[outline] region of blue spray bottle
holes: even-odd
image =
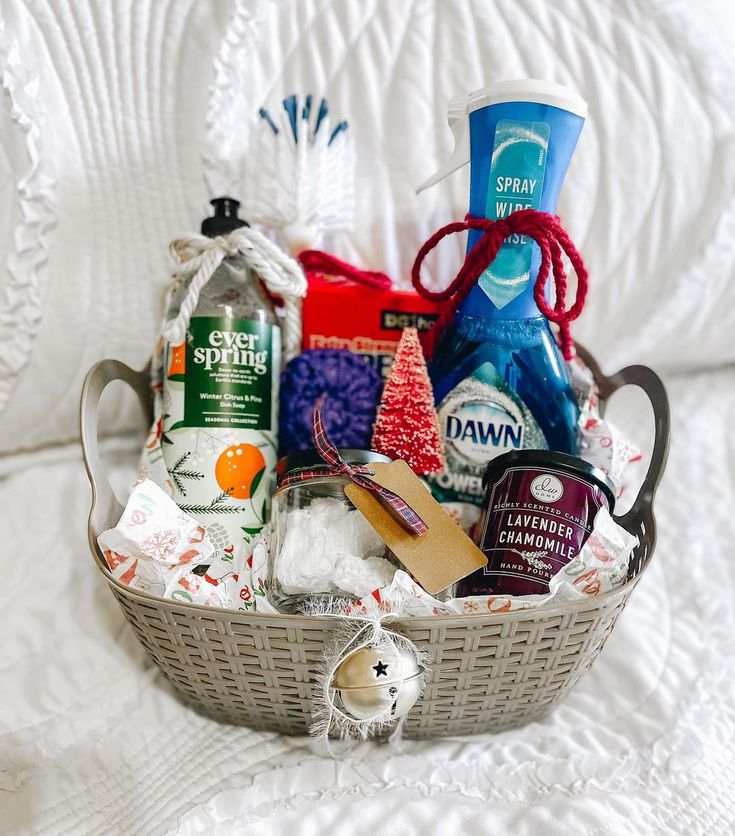
[[[547,320],[540,314],[532,293],[540,262],[539,248],[527,237],[515,235],[506,239],[499,253],[461,305],[454,320],[438,344],[430,368],[447,456],[447,470],[431,478],[433,493],[468,527],[478,516],[483,493],[481,477],[490,459],[514,449],[535,448],[576,454],[578,409],[567,371]],[[554,213],[561,185],[586,116],[585,102],[563,86],[535,80],[502,82],[451,101],[448,118],[455,137],[455,150],[449,162],[417,190],[424,190],[470,161],[470,214],[495,220],[523,207]],[[480,232],[469,232],[468,253],[480,236]]]

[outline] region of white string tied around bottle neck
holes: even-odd
[[[175,265],[174,272],[178,281],[193,276],[176,317],[165,322],[162,336],[173,345],[180,345],[185,339],[187,326],[197,305],[201,291],[224,259],[229,256],[241,255],[250,269],[262,280],[269,292],[282,298],[284,304],[283,339],[284,357],[287,362],[300,351],[302,333],[300,301],[307,291],[307,282],[300,264],[281,250],[278,246],[261,233],[249,227],[241,227],[224,236],[210,237],[194,234],[172,241],[169,249]]]

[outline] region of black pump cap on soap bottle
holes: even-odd
[[[238,217],[238,210],[240,203],[236,199],[228,197],[220,197],[211,200],[210,204],[214,207],[214,215],[203,220],[201,227],[202,234],[211,237],[227,234],[238,228],[250,225]]]

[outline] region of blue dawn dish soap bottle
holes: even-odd
[[[538,246],[525,236],[514,235],[506,239],[493,263],[487,268],[460,307],[455,318],[437,346],[430,369],[447,456],[447,470],[431,478],[434,496],[451,507],[466,527],[476,520],[482,500],[482,474],[489,461],[501,453],[524,448],[549,449],[573,454],[577,452],[577,404],[561,354],[546,319],[540,313],[532,294],[541,259]],[[470,214],[496,220],[524,207],[554,213],[561,185],[586,116],[585,101],[562,86],[534,79],[499,83],[451,101],[448,117],[456,140],[455,152],[446,166],[417,190],[421,191],[470,161]],[[468,253],[481,233],[470,231]]]

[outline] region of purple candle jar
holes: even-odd
[[[483,477],[485,496],[477,543],[488,559],[488,565],[459,582],[457,593],[459,597],[490,594],[511,595],[546,594],[549,590],[549,580],[565,565],[577,556],[592,531],[596,514],[602,506],[612,512],[615,497],[613,485],[601,470],[578,458],[566,454],[537,450],[512,451],[491,461]]]

